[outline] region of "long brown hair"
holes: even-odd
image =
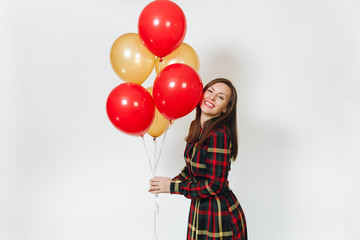
[[[230,155],[231,159],[234,160],[236,159],[238,151],[237,123],[236,105],[237,103],[237,93],[235,88],[232,83],[228,79],[222,78],[216,78],[208,83],[203,89],[203,93],[211,86],[217,83],[223,83],[230,87],[231,91],[231,96],[228,103],[227,108],[225,113],[217,117],[213,118],[209,120],[204,123],[203,132],[199,140],[201,125],[200,119],[201,113],[200,104],[196,108],[196,118],[192,122],[190,126],[188,136],[184,139],[188,142],[191,143],[197,142],[197,146],[200,147],[205,144],[211,133],[222,126],[225,126],[227,130],[227,133],[230,137],[231,144]]]

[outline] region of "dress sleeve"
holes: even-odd
[[[179,174],[172,179],[172,180],[181,181],[188,181],[190,178],[190,173],[186,165]]]
[[[206,164],[206,173],[205,178],[198,181],[190,181],[186,182],[179,179],[175,179],[171,181],[170,188],[170,192],[173,194],[181,194],[188,198],[194,199],[195,198],[204,198],[221,193],[227,184],[227,180],[228,174],[230,167],[230,139],[225,131],[218,130],[211,134],[208,141],[208,147],[205,160]]]

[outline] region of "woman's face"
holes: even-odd
[[[200,105],[201,112],[201,116],[206,118],[206,120],[216,117],[221,115],[222,112],[225,113],[227,108],[227,106],[231,96],[231,90],[229,86],[224,83],[220,82],[218,82],[209,87],[203,94],[203,98]]]

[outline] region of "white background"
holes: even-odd
[[[247,218],[250,240],[319,240],[360,240],[360,232],[360,3],[356,0],[240,0],[226,1],[204,0],[175,0],[185,13],[188,26],[185,42],[195,49],[200,59],[200,74],[204,83],[216,77],[227,77],[233,81],[238,91],[239,156],[230,173],[230,185],[243,207]],[[150,1],[140,0],[87,0],[57,0],[49,1],[1,0],[0,5],[0,79],[0,240],[44,240],[153,239],[153,196],[147,192],[151,173],[141,139],[120,133],[111,124],[106,115],[105,106],[107,96],[113,88],[122,82],[111,69],[109,53],[113,41],[122,34],[137,31],[138,15]],[[182,196],[160,195],[160,240],[180,240],[186,238],[186,226],[190,201]],[[193,113],[176,121],[168,133],[157,174],[174,177],[184,165],[182,156],[189,123],[194,117]],[[154,71],[143,86],[151,86],[155,76]],[[149,149],[153,148],[152,142],[147,138]]]

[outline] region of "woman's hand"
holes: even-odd
[[[170,187],[171,179],[167,177],[158,177],[157,175],[157,177],[150,179],[150,187],[149,192],[152,193],[156,194],[159,193],[170,193]]]

